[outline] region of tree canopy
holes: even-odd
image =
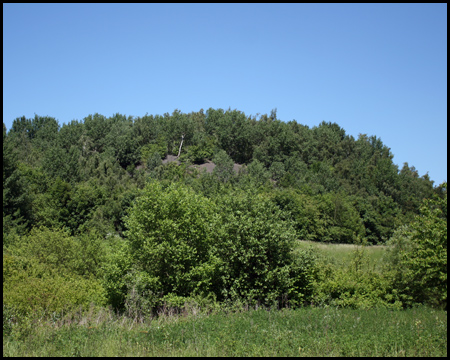
[[[25,294],[32,294],[38,287],[43,295],[60,287],[59,296],[71,298],[72,304],[85,306],[92,300],[122,309],[138,299],[152,305],[168,301],[181,303],[188,296],[212,297],[221,301],[247,300],[265,304],[286,302],[299,304],[311,297],[313,257],[306,253],[294,256],[292,250],[297,240],[353,244],[396,244],[391,261],[396,270],[387,273],[401,295],[390,296],[407,304],[418,303],[446,304],[447,183],[436,186],[427,174],[420,177],[415,168],[407,163],[399,170],[388,147],[378,137],[361,134],[356,139],[335,123],[323,122],[312,128],[293,121],[284,122],[277,118],[276,110],[257,119],[237,110],[210,109],[186,114],[176,110],[169,114],[134,117],[117,114],[107,117],[98,113],[60,125],[53,117],[16,118],[8,132],[3,123],[3,232],[5,301],[27,308],[25,295],[19,296],[12,289],[19,283]],[[32,305],[56,309],[66,301],[51,303],[50,298],[38,298]],[[75,285],[62,287],[64,281]]]

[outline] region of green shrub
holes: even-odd
[[[261,195],[249,195],[243,192],[223,196],[218,202],[218,206],[221,210],[222,217],[221,226],[215,233],[217,237],[214,253],[221,262],[219,282],[216,293],[219,299],[243,300],[270,305],[288,300],[294,303],[300,301],[307,282],[303,275],[308,269],[302,268],[303,263],[295,264],[292,252],[294,242],[296,238],[296,233],[290,222],[286,220],[286,214],[279,209],[269,198]]]
[[[352,260],[348,266],[337,265],[330,262],[326,258],[322,258],[318,263],[318,270],[315,277],[313,294],[312,298],[314,303],[320,305],[329,305],[354,308],[369,309],[374,307],[401,308],[402,304],[401,298],[397,294],[389,277],[375,271],[363,247],[354,251]]]
[[[410,306],[416,303],[427,304],[432,306],[446,308],[447,302],[447,194],[442,198],[436,197],[432,199],[424,200],[420,209],[420,215],[416,216],[410,225],[401,227],[396,230],[389,243],[392,248],[389,265],[394,278],[395,286]],[[441,185],[446,191],[447,183]]]
[[[105,259],[101,266],[102,282],[103,286],[107,292],[108,302],[115,309],[123,309],[128,290],[132,288],[129,284],[130,275],[128,275],[132,268],[133,259],[131,255],[129,242],[117,236],[107,236],[107,243]]]
[[[42,311],[46,312],[63,311],[79,306],[86,307],[91,303],[102,305],[106,304],[106,293],[96,276],[97,267],[102,258],[102,252],[98,243],[98,238],[86,234],[79,238],[71,237],[68,232],[58,229],[50,229],[42,227],[32,229],[29,235],[20,237],[3,253],[3,303],[25,314],[31,311]]]
[[[153,283],[152,291],[164,294],[173,293],[179,296],[188,296],[191,292],[204,290],[208,283],[204,278],[203,265],[209,261],[209,250],[212,239],[211,235],[215,228],[214,224],[213,205],[208,199],[196,194],[190,189],[178,184],[169,185],[168,189],[163,189],[159,183],[154,182],[147,185],[126,218],[126,225],[128,229],[126,235],[131,247],[132,258],[138,270],[146,272]]]
[[[3,281],[3,303],[9,307],[15,309],[23,314],[34,312],[42,312],[47,313],[67,311],[79,307],[88,308],[91,303],[102,305],[106,305],[106,295],[104,290],[99,281],[93,277],[87,278],[74,274],[61,274],[54,270],[33,261],[24,261],[25,265],[24,268],[9,269],[9,276]],[[10,259],[6,261],[10,263],[20,264],[20,260]]]
[[[278,304],[299,304],[310,295],[312,278],[308,275],[312,268],[312,257],[306,252],[295,260],[292,250],[296,238],[294,229],[284,213],[266,196],[248,194],[243,192],[217,195],[213,201],[194,193],[191,189],[179,184],[172,184],[164,189],[159,183],[153,182],[147,186],[130,211],[125,221],[128,229],[127,233],[134,270],[129,272],[126,298],[134,304],[141,303],[144,297],[153,299],[146,305],[159,306],[166,302],[176,305],[192,295],[213,296],[219,301],[242,301],[269,305]]]
[[[95,232],[88,232],[76,237],[70,236],[69,230],[54,228],[40,227],[31,229],[30,234],[18,238],[13,245],[8,248],[8,253],[20,257],[30,259],[34,259],[38,262],[47,266],[52,269],[56,269],[61,273],[67,272],[82,275],[96,274],[98,265],[100,265],[104,257],[104,253],[101,240]]]

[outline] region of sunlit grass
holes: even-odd
[[[305,250],[311,247],[317,251],[320,254],[330,259],[337,265],[345,266],[349,264],[354,257],[356,250],[363,251],[367,257],[372,267],[376,270],[382,270],[383,260],[386,255],[387,246],[383,245],[376,245],[364,246],[352,244],[336,244],[317,242],[302,240],[298,240],[294,251]]]
[[[260,308],[256,310],[241,306],[227,307],[217,304],[207,309],[191,306],[176,314],[169,309],[154,317],[136,319],[117,314],[105,308],[92,308],[87,312],[76,312],[64,315],[54,313],[51,317],[30,319],[14,326],[11,332],[3,335],[3,356],[9,356],[172,356],[414,356],[447,356],[447,312],[423,307],[397,311],[386,309],[355,310],[348,308],[326,307],[306,307],[298,309],[269,310]],[[355,250],[364,251],[372,267],[380,268],[386,247],[314,243],[305,241],[298,244],[296,251],[312,247],[336,265],[347,266],[355,256]]]
[[[422,307],[408,310],[394,311],[385,309],[357,310],[333,308],[314,308],[308,307],[295,310],[290,309],[276,310],[259,309],[237,312],[221,311],[211,314],[203,313],[167,316],[145,319],[141,322],[111,313],[85,315],[77,319],[61,321],[35,323],[31,331],[20,339],[14,339],[14,335],[3,337],[3,356],[10,356],[447,356],[447,313]]]

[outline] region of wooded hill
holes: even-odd
[[[236,110],[209,109],[185,115],[177,110],[170,114],[132,118],[117,114],[110,118],[97,114],[61,126],[52,117],[17,118],[7,133],[3,123],[3,291],[4,329],[28,314],[45,314],[49,316],[94,304],[127,311],[132,316],[148,315],[168,306],[181,307],[189,301],[210,305],[236,303],[288,306],[300,306],[308,303],[369,308],[376,306],[397,308],[418,304],[447,307],[447,183],[435,187],[427,174],[419,178],[416,170],[405,163],[400,172],[389,149],[376,136],[360,135],[356,140],[336,124],[323,122],[311,129],[294,121],[285,123],[277,119],[275,111],[256,119]],[[355,261],[346,268],[338,268],[311,250],[295,250],[299,240],[359,244],[383,244],[389,240],[391,254],[382,272],[361,268],[362,258],[357,252]]]
[[[3,198],[4,236],[14,229],[21,232],[40,225],[66,227],[74,234],[95,228],[102,233],[120,233],[124,230],[122,218],[135,197],[150,178],[164,182],[181,181],[207,197],[226,189],[238,189],[268,193],[279,207],[289,210],[300,239],[330,242],[353,243],[359,238],[374,244],[384,243],[399,225],[409,222],[418,211],[422,200],[436,194],[442,197],[444,192],[440,186],[435,187],[427,174],[420,177],[414,167],[405,163],[400,170],[392,161],[393,155],[380,139],[373,135],[360,134],[356,140],[335,123],[322,122],[319,126],[310,128],[295,121],[284,122],[277,119],[275,110],[259,118],[246,116],[242,111],[211,109],[185,114],[175,110],[172,114],[150,115],[134,118],[118,114],[108,118],[98,114],[88,116],[81,121],[75,120],[61,126],[55,118],[36,116],[32,119],[16,118],[8,133],[3,124]],[[196,173],[191,165],[202,164],[210,161],[217,165],[212,174]],[[179,155],[178,166],[161,160]],[[233,164],[243,165],[238,175],[232,171]]]

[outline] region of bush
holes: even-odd
[[[401,299],[397,294],[393,287],[389,276],[385,276],[373,270],[368,257],[365,253],[364,247],[354,250],[352,262],[347,266],[336,265],[329,262],[328,259],[323,258],[317,263],[318,269],[315,277],[313,294],[312,298],[314,303],[320,305],[328,305],[354,308],[357,309],[369,309],[375,307],[381,307],[399,309],[402,305]]]
[[[269,305],[289,300],[294,304],[302,299],[302,293],[307,285],[302,277],[303,272],[308,270],[302,268],[302,264],[295,264],[292,251],[296,233],[290,222],[286,220],[286,214],[279,209],[270,199],[260,195],[249,195],[243,192],[226,195],[218,201],[218,205],[222,212],[221,227],[216,231],[217,239],[214,253],[221,262],[220,273],[220,283],[216,286],[218,299],[242,300]]]
[[[213,205],[208,199],[196,194],[190,189],[178,184],[171,184],[165,189],[158,183],[154,182],[147,185],[142,194],[130,210],[125,222],[128,229],[125,233],[130,244],[132,257],[137,269],[146,272],[153,283],[152,291],[163,294],[173,293],[179,296],[187,296],[194,291],[207,290],[208,281],[204,279],[205,272],[204,267],[209,260],[209,250],[212,239],[211,234],[215,229],[213,211]]]
[[[116,235],[114,236],[108,236],[107,239],[108,246],[106,251],[105,260],[102,264],[101,268],[102,278],[102,283],[107,293],[108,303],[113,306],[114,309],[123,309],[127,293],[133,286],[129,286],[130,280],[129,272],[131,272],[133,260],[131,254],[129,242]]]
[[[268,198],[258,195],[250,195],[243,192],[218,195],[214,202],[179,184],[172,184],[164,189],[159,183],[153,182],[147,186],[130,211],[125,221],[128,229],[126,236],[129,242],[134,270],[127,275],[129,285],[127,299],[134,304],[141,303],[144,297],[151,298],[152,306],[161,306],[165,301],[174,304],[183,303],[183,298],[199,295],[205,297],[212,296],[219,301],[235,301],[239,300],[270,305],[274,303],[299,304],[311,291],[312,278],[307,275],[311,269],[312,258],[306,253],[295,261],[292,251],[295,238],[295,231],[283,212]]]
[[[432,199],[424,200],[420,208],[420,215],[416,216],[411,224],[407,227],[401,227],[395,232],[390,241],[390,245],[394,248],[390,258],[390,264],[394,274],[395,286],[406,300],[409,306],[416,303],[427,304],[432,306],[446,308],[447,304],[447,194],[442,198],[436,197]],[[440,185],[446,190],[447,183]]]
[[[19,237],[16,242],[5,251],[3,257],[3,303],[23,313],[34,311],[42,311],[46,312],[63,311],[79,306],[86,307],[92,302],[99,305],[106,305],[106,292],[94,275],[97,270],[96,266],[101,262],[102,252],[96,237],[85,234],[80,239],[72,237],[65,230],[43,228],[33,228],[28,236]]]
[[[70,236],[69,231],[57,228],[51,229],[44,227],[40,227],[31,229],[30,235],[19,237],[13,245],[8,248],[8,253],[26,259],[34,259],[38,262],[60,273],[74,273],[80,275],[96,274],[97,270],[97,266],[101,264],[104,255],[101,240],[95,232],[88,232],[77,237]]]
[[[23,314],[34,312],[40,312],[47,313],[67,311],[77,307],[88,308],[91,303],[102,305],[106,305],[106,293],[98,280],[92,277],[86,278],[76,274],[70,273],[62,274],[56,270],[36,261],[35,259],[26,259],[8,255],[4,255],[3,260],[4,264],[3,303],[10,308],[13,308]]]

